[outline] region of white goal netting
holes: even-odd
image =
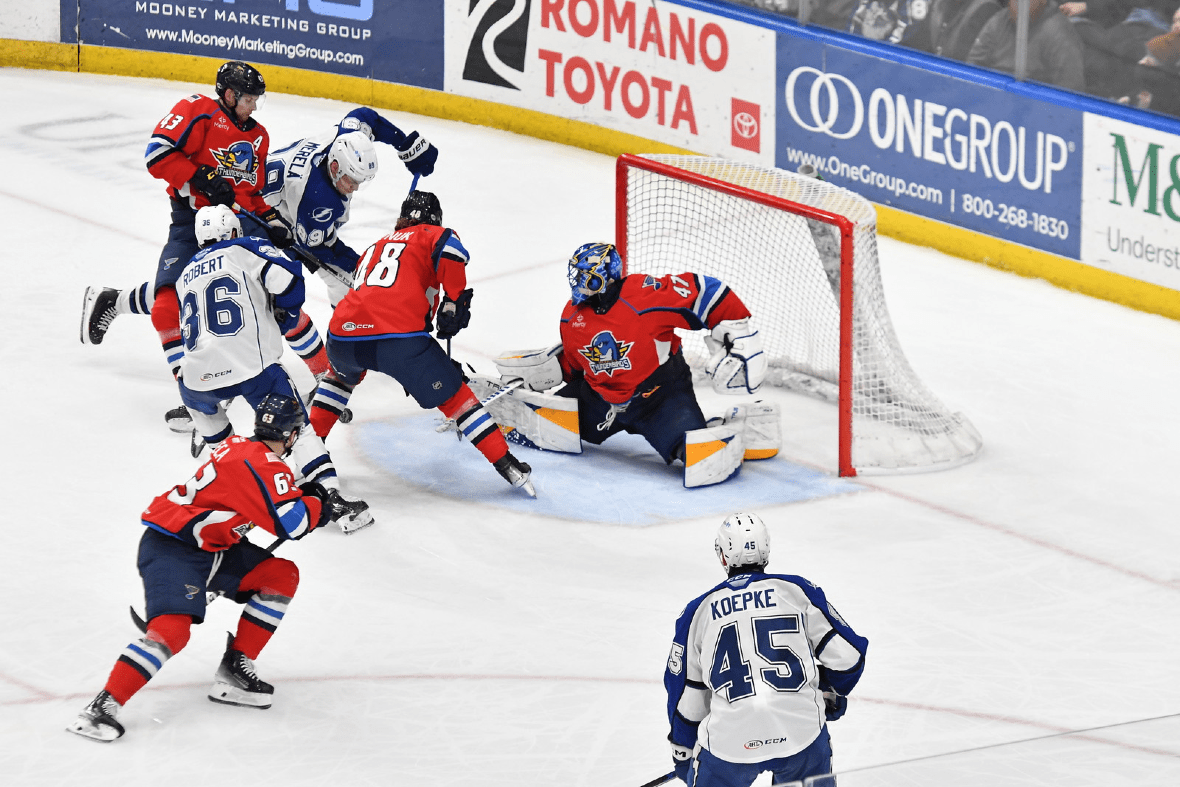
[[[866,199],[833,184],[777,169],[703,156],[647,155],[619,158],[617,235],[629,271],[662,275],[689,271],[714,276],[730,286],[749,307],[763,335],[770,364],[769,383],[834,402],[841,410],[840,473],[929,471],[957,465],[973,458],[983,447],[979,434],[963,415],[951,412],[924,386],[909,365],[895,336],[884,298],[877,256],[875,209]],[[698,368],[707,356],[700,333],[685,336],[685,357]]]

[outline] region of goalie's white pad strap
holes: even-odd
[[[751,317],[740,320],[723,321],[713,328],[706,342],[712,351],[707,367],[715,391],[724,394],[740,394],[756,392],[765,378],[768,366],[761,335],[752,323]],[[725,344],[730,344],[729,351],[725,350]]]
[[[684,487],[691,488],[721,483],[736,475],[740,470],[744,456],[744,444],[740,431],[729,424],[685,432],[685,454]]]
[[[744,459],[749,460],[765,459],[775,456],[780,451],[782,442],[780,409],[777,403],[756,402],[736,405],[729,408],[719,419],[710,419],[710,425],[715,423],[729,425],[741,431],[744,444]]]
[[[509,442],[541,450],[580,454],[582,450],[578,418],[578,404],[576,399],[545,394],[517,388],[487,403],[486,407]],[[475,395],[482,401],[502,388],[504,384],[489,377],[475,375],[467,383]]]
[[[493,360],[502,377],[506,378],[519,377],[523,379],[525,387],[535,391],[544,391],[559,385],[563,380],[561,366],[557,358],[562,348],[561,343],[550,347],[537,349],[505,352]]]

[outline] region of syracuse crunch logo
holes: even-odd
[[[469,17],[472,32],[462,77],[466,80],[519,90],[518,83],[523,74],[527,47],[528,25],[532,0],[470,0]]]

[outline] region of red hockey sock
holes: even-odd
[[[174,288],[166,285],[156,292],[151,311],[151,321],[157,332],[163,349],[172,372],[175,377],[180,367],[180,360],[183,356],[183,344],[179,321],[180,310],[178,297]]]
[[[285,339],[291,347],[303,360],[314,376],[318,377],[328,372],[330,366],[324,344],[315,326],[306,312],[301,310],[295,327],[285,333]]]
[[[508,446],[499,428],[488,411],[484,408],[465,382],[456,394],[442,404],[439,408],[447,418],[453,419],[464,436],[493,464],[508,453]]]
[[[298,567],[291,561],[281,558],[271,558],[262,562],[244,577],[239,587],[241,591],[256,591],[248,601],[242,614],[232,647],[254,660],[266,645],[282,619],[299,583]]]
[[[138,692],[158,671],[170,657],[181,650],[187,643],[190,635],[191,619],[188,615],[163,615],[153,618],[148,624],[148,629],[144,638],[130,644],[120,656],[113,669],[104,688],[122,705]]]

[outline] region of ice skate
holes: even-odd
[[[531,467],[526,463],[520,462],[509,451],[505,456],[495,462],[493,466],[502,477],[514,487],[523,489],[532,499],[537,497],[535,489],[530,479],[531,473]]]
[[[103,690],[91,702],[71,725],[67,727],[67,731],[101,742],[111,742],[122,736],[125,732],[124,728],[116,719],[121,706],[107,691]]]
[[[229,634],[227,645],[227,649],[216,673],[214,683],[208,696],[211,701],[224,704],[265,709],[271,707],[274,689],[272,685],[261,680],[256,673],[253,661],[232,647],[233,635]]]
[[[347,535],[374,524],[374,520],[367,503],[359,499],[348,499],[343,496],[338,489],[329,489],[327,504],[330,508],[332,521],[338,525],[343,533]]]
[[[118,315],[116,304],[120,291],[112,288],[91,286],[85,291],[80,333],[80,339],[83,344],[97,345],[101,343],[112,322]]]
[[[166,412],[164,417],[169,429],[174,432],[182,434],[191,434],[194,429],[192,418],[190,413],[183,404]]]

